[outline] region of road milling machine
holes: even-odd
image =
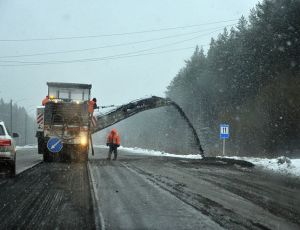
[[[124,105],[118,106],[114,109],[104,114],[101,114],[96,116],[88,112],[88,107],[91,96],[91,91],[92,85],[87,84],[49,82],[48,83],[48,102],[43,106],[38,106],[37,111],[37,130],[36,135],[38,143],[38,153],[43,155],[43,161],[50,162],[55,160],[64,161],[81,161],[85,162],[88,158],[89,148],[91,148],[93,154],[92,134],[102,130],[118,122],[134,115],[140,112],[165,106],[174,106],[189,126],[194,136],[195,142],[198,147],[199,153],[204,157],[204,152],[202,148],[196,131],[182,109],[174,102],[167,98],[163,98],[154,96],[147,98],[136,100]]]

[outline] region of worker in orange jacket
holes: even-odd
[[[89,101],[88,106],[88,111],[90,115],[91,113],[91,117],[93,115],[94,109],[100,108],[97,106],[97,100],[98,99],[94,98],[93,99]]]
[[[49,101],[49,96],[47,95],[42,101],[42,105],[45,106]]]
[[[113,153],[114,151],[114,156],[113,160],[116,160],[117,158],[117,149],[120,145],[120,138],[118,133],[116,129],[114,127],[109,134],[107,138],[107,140],[106,145],[109,146],[109,150],[107,159],[110,160],[111,160],[112,151]]]

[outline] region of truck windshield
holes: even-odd
[[[60,99],[79,100],[80,100],[84,101],[89,100],[89,89],[81,89],[69,88],[65,88],[49,87],[49,96],[52,97]]]
[[[71,91],[71,99],[74,100],[82,100],[84,101],[89,100],[89,90],[87,89],[75,89]]]

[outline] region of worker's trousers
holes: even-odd
[[[111,160],[111,156],[113,152],[114,153],[114,157],[113,160],[116,160],[117,158],[117,146],[113,145],[111,146],[109,146],[108,158],[106,159]]]

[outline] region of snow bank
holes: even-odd
[[[238,160],[242,160],[250,162],[257,166],[279,173],[283,174],[296,176],[300,176],[300,159],[290,159],[289,158],[290,162],[286,162],[281,164],[277,162],[283,157],[279,158],[270,159],[264,158],[244,157],[240,157],[234,156],[233,157],[225,156],[225,158],[229,158]],[[134,147],[135,148],[122,147],[122,145],[119,149],[130,153],[134,153],[138,155],[154,156],[167,157],[173,157],[189,159],[202,159],[201,155],[197,154],[183,155],[179,155],[167,153],[160,151],[151,150]],[[108,148],[107,146],[103,145],[95,145],[95,147],[104,148]],[[218,157],[223,158],[222,156],[218,156]]]
[[[173,157],[181,158],[196,159],[202,159],[201,155],[199,154],[198,154],[180,155],[167,153],[165,152],[153,150],[143,149],[135,147],[133,148],[124,147],[120,147],[120,151],[121,150],[129,152],[135,153],[152,156],[156,156]]]
[[[289,159],[291,163],[287,162],[281,164],[277,162],[283,157],[270,159],[264,158],[244,157],[238,157],[234,156],[236,157],[225,157],[240,160],[244,160],[252,163],[257,166],[273,171],[279,173],[283,174],[296,176],[300,176],[300,159]]]
[[[119,149],[126,152],[135,153],[139,155],[153,156],[168,157],[173,157],[189,159],[202,159],[201,155],[199,154],[180,155],[167,153],[165,152],[153,150],[144,149],[135,147],[134,148],[124,147],[120,146]],[[93,145],[96,147],[104,148],[108,148],[107,146],[103,145]]]

